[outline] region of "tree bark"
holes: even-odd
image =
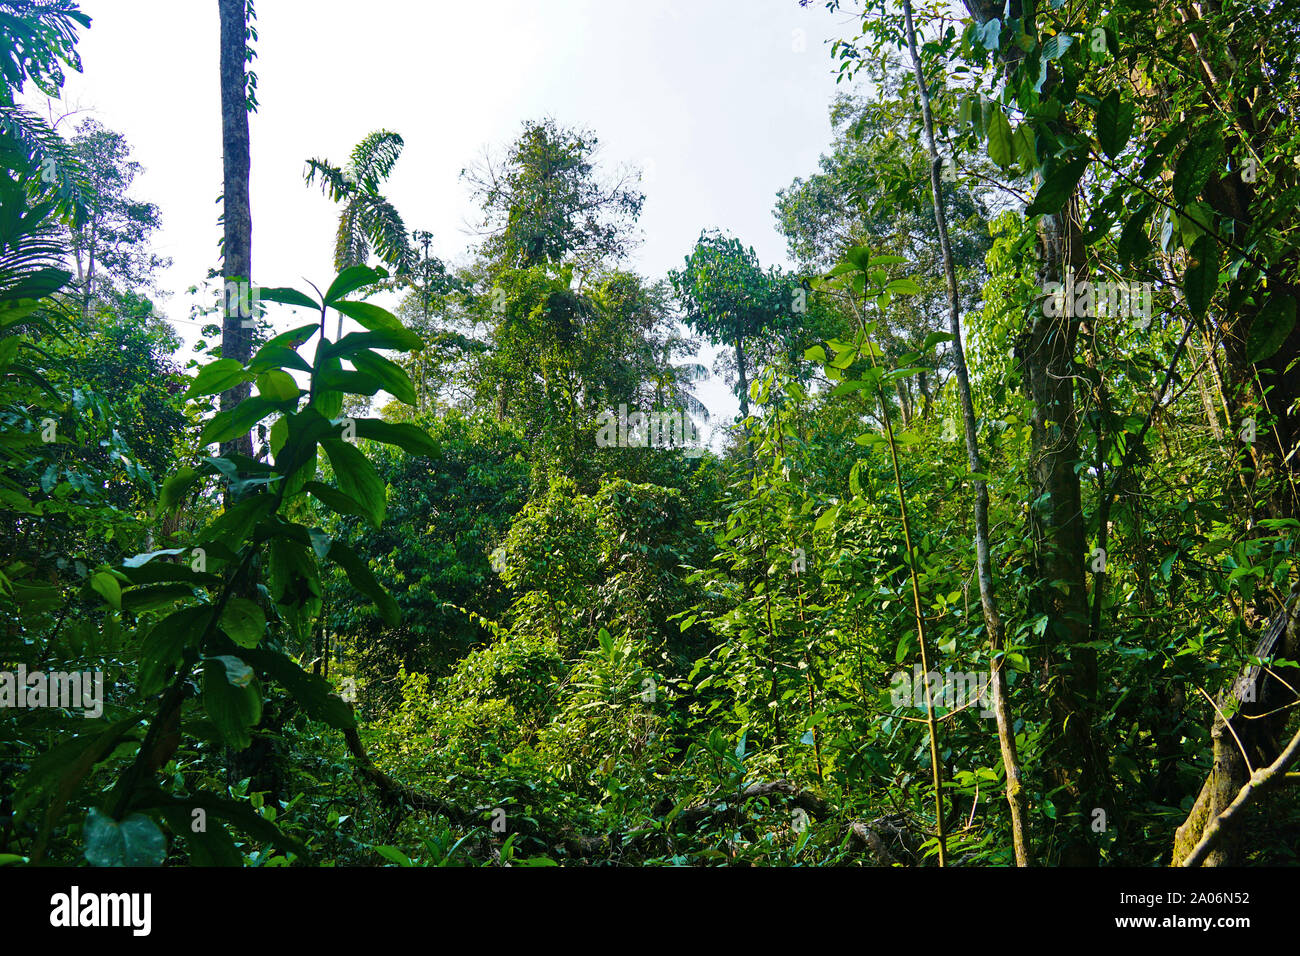
[[[245,0],[218,0],[220,24],[220,77],[223,155],[223,237],[222,356],[247,363],[251,357],[252,328],[244,325],[245,317],[240,315],[237,303],[247,301],[251,305],[251,298],[227,293],[231,283],[251,283],[251,214],[249,180],[251,163],[245,68],[245,53],[247,46],[247,24]],[[234,407],[251,393],[250,384],[243,383],[220,394],[220,407],[224,411]],[[234,452],[252,457],[252,436],[245,434],[221,445],[222,455]]]

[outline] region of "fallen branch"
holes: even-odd
[[[1269,766],[1253,773],[1250,780],[1244,785],[1229,806],[1205,827],[1200,841],[1182,862],[1185,867],[1198,866],[1214,848],[1234,819],[1253,798],[1257,792],[1269,786],[1283,782],[1287,778],[1286,768],[1300,756],[1300,732],[1297,732],[1281,755]]]
[[[403,807],[440,815],[457,824],[469,827],[482,826],[484,817],[493,807],[466,808],[397,781],[381,770],[372,762],[355,727],[344,731],[345,741],[362,777],[379,791],[382,801],[390,806]],[[786,779],[752,784],[738,794],[732,794],[686,807],[673,818],[673,825],[693,829],[734,805],[755,799],[781,795],[813,817],[827,816],[832,809],[827,802],[812,794],[798,789]],[[652,826],[630,831],[626,835],[615,832],[597,836],[529,832],[525,835],[551,846],[564,849],[571,857],[585,857],[597,852],[631,845],[661,830]]]

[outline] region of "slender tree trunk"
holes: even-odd
[[[740,408],[744,418],[748,418],[750,414],[749,397],[749,384],[746,369],[746,361],[741,342],[737,340],[734,347],[738,378]]]
[[[238,303],[252,298],[226,292],[231,283],[251,282],[250,144],[245,73],[245,59],[247,26],[245,0],[218,0],[220,23],[220,75],[223,155],[223,295],[222,356],[247,363],[251,357],[252,328],[244,326],[245,317],[239,314]],[[231,409],[250,394],[250,384],[244,383],[220,394],[221,410]],[[252,457],[251,435],[244,435],[222,445],[222,453],[236,452]]]
[[[982,610],[990,643],[994,711],[1006,779],[1006,792],[1011,818],[1013,842],[1017,866],[1030,866],[1033,861],[1028,832],[1026,796],[1010,710],[1005,677],[1000,656],[1004,643],[1003,627],[997,608],[990,556],[987,483],[979,476],[985,472],[978,444],[975,414],[961,334],[959,294],[941,189],[940,160],[935,144],[933,114],[918,52],[911,0],[903,0],[908,45],[921,103],[930,161],[931,190],[936,224],[943,259],[949,303],[949,326],[953,339],[954,362],[963,416],[969,470],[973,476],[975,492],[975,536],[976,562]]]

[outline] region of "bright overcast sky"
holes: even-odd
[[[407,145],[385,190],[409,226],[434,232],[434,252],[449,262],[464,260],[475,211],[459,173],[489,146],[498,150],[516,136],[524,119],[547,117],[592,129],[600,139],[602,165],[632,164],[645,168],[642,243],[630,266],[654,280],[682,263],[702,228],[722,227],[755,247],[764,265],[788,261],[772,213],[776,190],[811,172],[830,141],[828,107],[837,87],[827,41],[852,30],[843,17],[791,0],[431,0],[257,0],[259,111],[251,117],[254,280],[263,286],[329,283],[337,209],[302,177],[306,158],[319,156],[341,163],[364,134],[381,127],[399,132]],[[175,295],[159,309],[175,320],[189,314],[185,291],[217,263],[221,155],[217,0],[81,0],[93,23],[79,44],[85,73],[69,75],[63,100],[125,135],[145,171],[133,193],[162,207],[163,226],[154,246],[175,261],[160,284]],[[709,382],[701,395],[715,413],[734,414],[735,403],[718,382]],[[193,339],[195,326],[176,322],[184,337]],[[289,328],[290,316],[280,315],[275,325]]]

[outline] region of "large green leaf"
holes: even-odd
[[[418,400],[413,384],[404,369],[391,361],[382,357],[371,351],[363,351],[352,355],[351,360],[356,369],[373,377],[381,383],[383,388],[399,401],[414,407]]]
[[[239,646],[245,648],[252,648],[257,646],[264,634],[266,625],[265,617],[260,607],[249,599],[236,597],[229,600],[222,614],[221,623],[222,630]]]
[[[286,402],[298,399],[302,392],[292,376],[279,369],[270,369],[257,376],[256,386],[260,395],[273,402]],[[294,355],[297,353],[288,353]]]
[[[307,673],[294,661],[282,653],[266,649],[259,649],[247,655],[250,662],[262,672],[284,687],[303,707],[309,717],[341,730],[350,729],[355,726],[355,718],[351,707],[334,693],[332,685],[324,678]]]
[[[1296,302],[1291,296],[1280,293],[1269,298],[1252,323],[1247,342],[1248,360],[1253,363],[1260,363],[1273,356],[1290,335],[1296,323]]]
[[[995,107],[990,117],[988,133],[988,154],[991,160],[1001,168],[1005,169],[1015,162],[1015,147],[1012,128],[1005,114],[1000,107]]]
[[[1181,205],[1185,205],[1198,197],[1209,178],[1220,165],[1222,154],[1222,140],[1216,135],[1200,137],[1185,148],[1175,167],[1173,186],[1173,195],[1176,202]]]
[[[330,306],[335,306],[350,293],[364,286],[376,283],[389,276],[384,269],[376,269],[365,266],[353,266],[342,270],[325,293],[325,305]]]
[[[1154,203],[1145,203],[1132,214],[1121,231],[1117,246],[1117,253],[1121,266],[1142,261],[1152,248],[1152,242],[1146,231],[1146,223],[1154,207]]]
[[[268,494],[257,494],[239,501],[228,508],[219,516],[213,520],[199,537],[200,543],[217,542],[232,550],[236,550],[244,544],[256,523],[274,510],[276,501]]]
[[[386,329],[373,332],[355,332],[349,333],[336,343],[330,343],[323,347],[318,357],[336,356],[340,358],[344,358],[366,349],[383,349],[399,351],[411,351],[421,348],[422,342],[417,334],[405,329],[398,331]]]
[[[1135,111],[1132,103],[1122,100],[1118,91],[1114,90],[1099,103],[1097,110],[1097,138],[1105,154],[1113,159],[1123,150],[1132,133],[1135,119]]]
[[[1057,168],[1047,176],[1034,199],[1025,210],[1025,216],[1055,213],[1061,211],[1081,178],[1090,158],[1086,155],[1077,158]]]
[[[242,401],[235,408],[220,412],[207,422],[200,435],[200,444],[205,445],[222,443],[246,434],[263,419],[273,412],[282,408],[285,402],[275,402],[263,396],[252,396]]]
[[[373,465],[360,450],[349,442],[336,439],[327,439],[320,442],[328,456],[340,489],[364,508],[367,516],[376,527],[382,524],[386,506],[386,493],[385,484]]]
[[[423,344],[418,335],[405,328],[397,317],[381,307],[365,302],[340,301],[333,303],[333,307],[341,313],[355,320],[371,332],[379,332],[389,334],[406,345],[391,346],[396,349],[406,351],[418,350]]]
[[[96,808],[92,807],[83,826],[84,856],[92,866],[161,866],[166,857],[166,840],[156,823],[144,814],[132,813],[120,822]]]
[[[245,370],[242,364],[234,359],[219,359],[202,367],[181,398],[188,399],[222,392],[243,382],[252,381],[253,375]]]
[[[416,425],[405,423],[392,424],[376,419],[355,419],[354,424],[356,437],[397,446],[411,454],[437,458],[441,453],[441,448],[429,435]]]
[[[318,369],[316,375],[317,396],[331,391],[370,396],[381,390],[382,384],[377,378],[365,372],[334,368]]]
[[[1184,291],[1189,309],[1196,318],[1204,318],[1212,298],[1218,286],[1220,265],[1220,252],[1218,244],[1210,234],[1205,233],[1193,245],[1190,263],[1186,271],[1184,282]]]
[[[213,610],[209,605],[181,608],[152,628],[142,643],[139,653],[139,689],[141,694],[146,697],[159,693],[165,685],[169,670],[181,663],[185,650],[196,644],[205,631]]]
[[[304,486],[303,490],[309,493],[327,507],[338,514],[348,514],[363,517],[368,517],[367,511],[354,499],[337,489],[318,481],[309,481]]]
[[[299,306],[317,311],[321,310],[321,304],[304,294],[294,289],[285,287],[275,287],[271,288],[259,288],[258,293],[260,299],[264,301],[271,301],[294,306]]]
[[[335,541],[330,544],[328,554],[329,559],[343,567],[352,585],[375,602],[383,620],[390,626],[395,626],[400,622],[401,616],[396,602],[379,583],[363,560],[349,547],[341,542]]]
[[[223,657],[205,660],[203,670],[203,700],[204,708],[228,745],[237,752],[248,747],[251,742],[250,728],[260,722],[262,706],[260,686],[254,676],[242,685],[232,683],[228,677],[229,667]]]

